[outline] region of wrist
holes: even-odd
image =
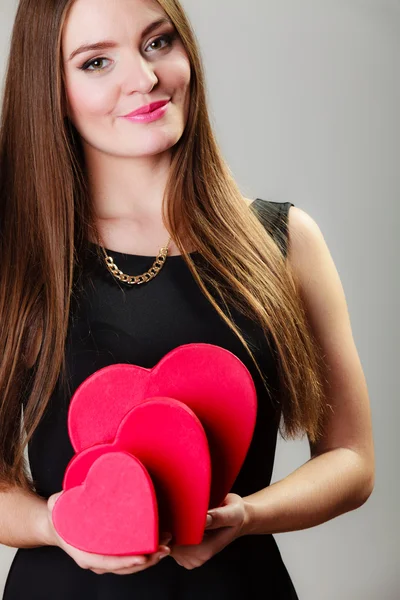
[[[37,536],[40,541],[41,545],[48,546],[56,546],[58,545],[53,524],[51,520],[51,514],[48,507],[46,502],[43,508],[39,513],[36,523],[37,531]]]
[[[245,536],[253,533],[254,514],[253,505],[244,498],[243,500],[244,504],[244,517],[242,525],[239,533],[239,537]]]

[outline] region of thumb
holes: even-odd
[[[210,530],[219,528],[236,526],[239,521],[241,512],[239,509],[240,505],[235,496],[231,495],[226,503],[222,506],[208,511],[206,525],[206,530]]]
[[[207,530],[211,530],[220,528],[225,527],[229,525],[229,519],[225,518],[229,515],[225,515],[223,511],[216,509],[218,510],[212,511],[208,511],[207,515],[206,528]]]
[[[47,503],[48,507],[52,513],[55,504],[58,499],[63,493],[63,491],[60,492],[55,494],[54,494],[51,496],[49,498]]]

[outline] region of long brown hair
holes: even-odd
[[[99,240],[86,182],[84,158],[78,134],[65,114],[65,94],[61,53],[62,28],[73,0],[21,0],[15,20],[5,84],[0,133],[0,421],[0,482],[34,490],[24,456],[25,450],[45,410],[59,376],[65,374],[64,352],[75,277],[86,241],[91,237]],[[191,66],[191,99],[189,116],[183,136],[172,150],[172,162],[163,202],[163,220],[202,291],[249,352],[267,389],[268,385],[246,341],[230,316],[229,303],[259,323],[266,336],[271,335],[277,360],[280,385],[279,404],[282,437],[294,437],[306,433],[313,442],[320,436],[325,409],[323,367],[319,349],[311,334],[296,282],[278,246],[246,204],[218,147],[208,116],[204,71],[195,35],[178,0],[157,0],[172,20],[188,54]],[[206,260],[207,268],[196,267],[185,247],[196,247]],[[210,290],[216,291],[223,308],[217,303]],[[25,411],[21,411],[23,396],[26,400]]]

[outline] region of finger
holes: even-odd
[[[141,556],[131,556],[121,557],[111,556],[109,557],[100,555],[99,559],[95,561],[92,559],[91,563],[93,566],[89,568],[94,571],[99,571],[104,573],[109,572],[114,572],[118,571],[122,569],[129,569],[140,568],[144,566],[148,561],[148,557],[140,555]]]
[[[55,504],[57,500],[62,494],[63,493],[61,490],[61,492],[54,494],[48,498],[48,506],[52,513]]]
[[[151,567],[157,564],[164,558],[170,555],[170,548],[166,547],[154,554],[148,556],[146,564],[140,566],[136,568],[134,572],[137,572]],[[120,574],[125,574],[131,572],[129,569],[119,569],[117,573]]]
[[[164,558],[165,558],[171,554],[171,549],[167,546],[162,546],[164,547],[160,547],[160,551],[155,554],[154,557],[154,564],[156,564],[161,560]]]
[[[225,527],[234,526],[238,524],[239,520],[239,515],[237,506],[233,505],[228,505],[224,507],[217,509],[208,512],[207,517],[206,525],[206,529],[209,530]]]
[[[85,553],[82,553],[88,557],[89,557],[88,563],[92,565],[89,569],[92,570],[98,574],[107,573],[115,573],[124,570],[140,570],[144,568],[148,568],[150,564],[158,562],[160,555],[167,556],[171,550],[168,546],[161,545],[158,549],[156,553],[148,555],[113,556],[98,555]]]
[[[121,569],[113,573],[120,575],[127,575],[140,572],[141,571],[149,568],[157,564],[164,558],[169,555],[167,553],[159,553],[152,555],[152,558],[149,558],[147,564],[132,569],[126,568],[128,569]]]
[[[100,575],[107,574],[111,574],[124,575],[136,573],[143,569],[144,567],[143,566],[139,567],[133,567],[122,569],[115,570],[93,569],[89,569],[96,574]]]
[[[125,574],[134,573],[144,569],[151,563],[149,556],[141,556],[133,559],[130,557],[131,559],[128,563],[124,564],[114,562],[110,562],[102,567],[90,568],[90,570],[99,575],[107,573],[120,574]]]
[[[121,575],[121,576],[125,575],[129,575],[137,573],[144,569],[143,567],[139,569],[138,568],[134,569],[127,569],[114,572],[113,574],[117,575]]]
[[[160,545],[164,545],[165,546],[169,544],[169,543],[172,539],[172,534],[167,532],[163,532],[165,533],[160,534]]]

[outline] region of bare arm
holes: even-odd
[[[304,529],[319,525],[344,513],[356,509],[368,499],[372,486],[371,478],[367,475],[369,468],[355,452],[346,448],[338,448],[316,456],[285,478],[258,492],[244,498],[247,510],[246,522],[242,531],[242,535],[251,534],[279,533]]]
[[[246,504],[247,515],[243,533],[276,533],[308,528],[320,524],[341,514],[357,508],[365,502],[373,490],[375,471],[372,426],[367,385],[354,341],[344,292],[336,269],[319,227],[309,215],[297,207],[290,207],[288,226],[290,240],[288,257],[305,303],[310,325],[327,363],[327,380],[326,399],[332,408],[324,424],[324,434],[318,445],[310,445],[311,459],[284,479],[244,499]]]
[[[0,543],[15,548],[30,548],[47,545],[52,545],[55,543],[52,538],[47,515],[48,512],[46,500],[37,495],[18,488],[10,488],[9,490],[0,492]]]
[[[47,545],[58,546],[73,558],[79,567],[90,570],[97,574],[112,573],[122,575],[136,573],[153,566],[170,553],[170,549],[167,545],[171,537],[167,533],[155,553],[148,555],[116,556],[108,556],[84,552],[66,543],[55,531],[52,521],[52,511],[57,498],[61,492],[50,497],[48,501],[35,494],[16,488],[0,492],[0,543],[14,548],[33,548]]]

